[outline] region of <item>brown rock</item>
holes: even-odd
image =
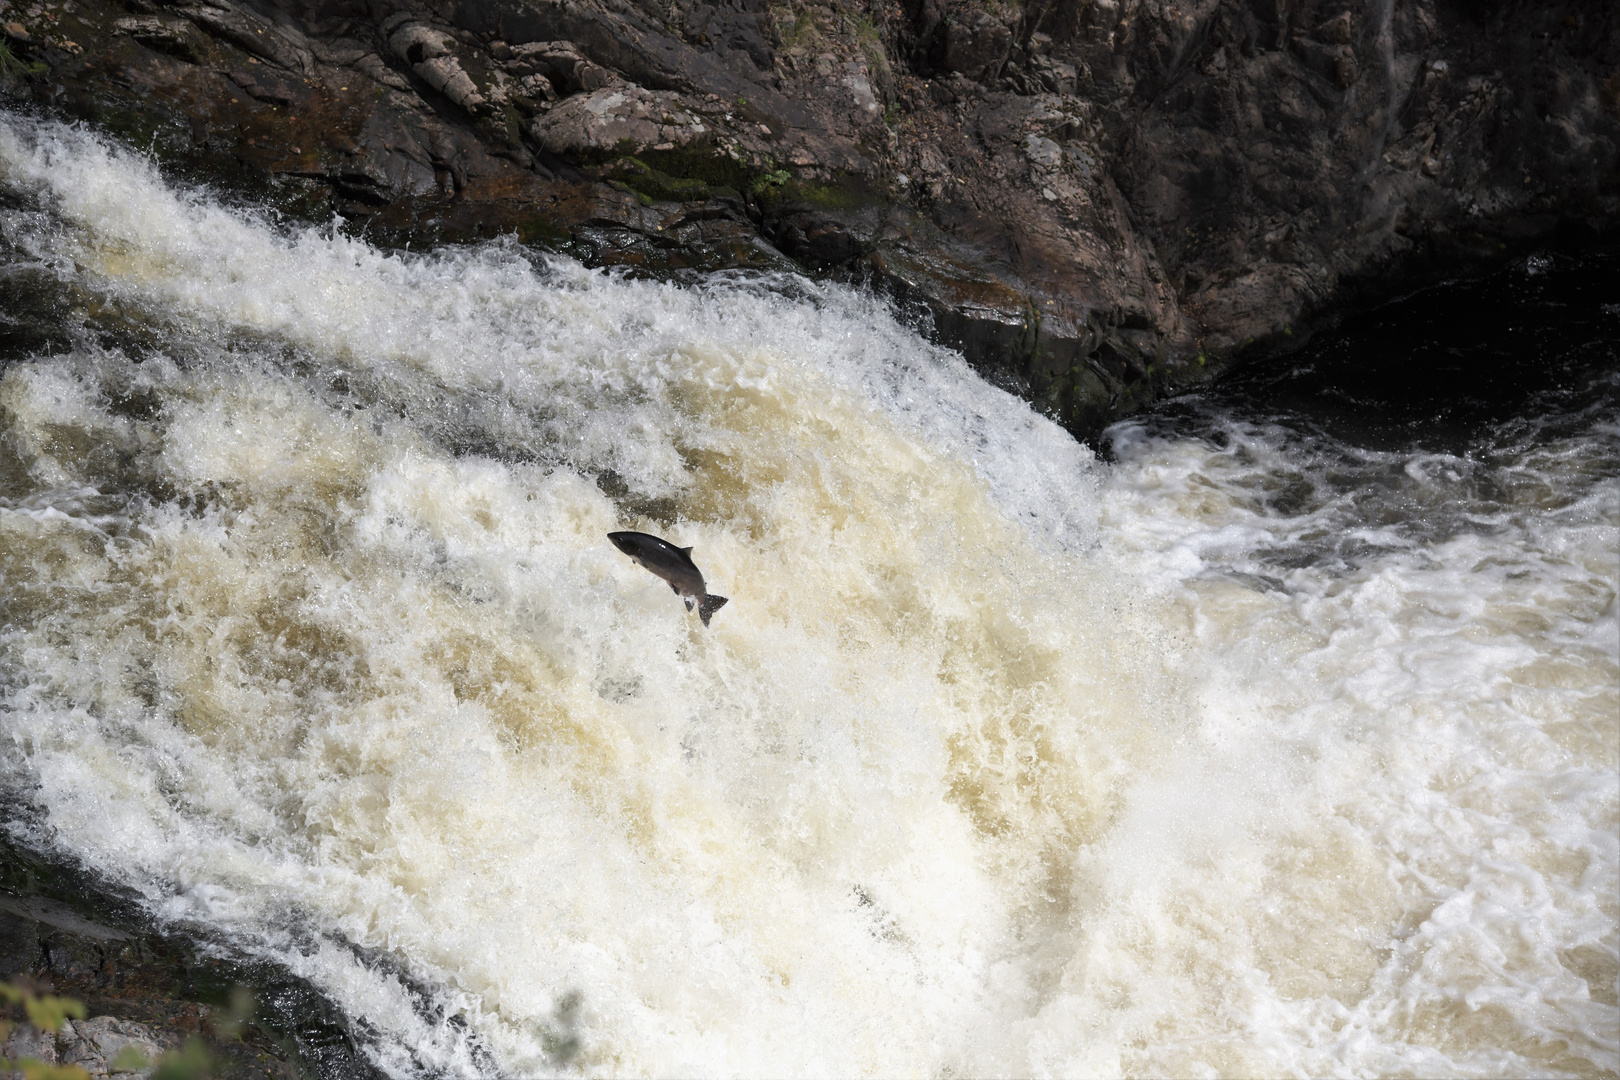
[[[263,0],[207,0],[135,13],[109,0],[75,0],[77,53],[13,34],[14,47],[50,67],[49,77],[9,77],[10,92],[126,130],[173,131],[163,150],[232,175],[298,178],[308,213],[369,219],[375,236],[429,240],[510,231],[602,261],[660,269],[782,264],[784,254],[809,271],[863,278],[890,289],[986,371],[1036,397],[1079,434],[1256,351],[1292,346],[1336,303],[1468,260],[1570,226],[1612,229],[1620,218],[1620,116],[1613,104],[1620,14],[1569,0],[1467,13],[1426,0],[1378,11],[1259,0],[1028,0],[1020,7],[982,0],[904,0],[901,10],[857,19],[829,0],[801,0],[789,14],[759,3],[647,5],[630,0]]]
[[[1352,40],[1354,22],[1352,13],[1347,9],[1323,23],[1317,29],[1315,35],[1320,41],[1338,44],[1349,44]]]

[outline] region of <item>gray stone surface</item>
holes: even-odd
[[[178,5],[0,1],[0,21],[17,56],[41,70],[3,78],[5,92],[88,118],[220,177],[264,182],[294,212],[366,220],[373,236],[418,242],[514,232],[602,263],[662,272],[782,266],[870,281],[889,290],[938,337],[1084,435],[1153,398],[1196,383],[1244,356],[1297,344],[1315,321],[1352,302],[1567,232],[1614,230],[1620,208],[1620,13],[1581,0],[1469,5],[1417,0],[1368,5],[1329,0],[907,0],[894,5],[823,0],[252,0],[204,0]]]
[[[59,1064],[56,1037],[48,1032],[40,1031],[27,1024],[19,1024],[0,1045],[0,1060],[19,1062],[29,1058],[49,1065]]]
[[[111,1016],[98,1016],[86,1020],[66,1022],[56,1037],[57,1059],[63,1065],[74,1065],[85,1070],[95,1080],[110,1077],[146,1077],[152,1074],[158,1060],[169,1047],[156,1029],[144,1024]]]

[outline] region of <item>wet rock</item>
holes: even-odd
[[[232,69],[227,73],[229,79],[248,95],[259,101],[278,106],[294,106],[304,103],[309,95],[303,82],[292,75],[261,65],[243,65]]]
[[[0,836],[0,980],[25,984],[36,993],[68,996],[86,1004],[88,1018],[68,1020],[56,1035],[20,1023],[0,1049],[0,1058],[28,1058],[85,1069],[92,1077],[138,1077],[152,1072],[135,1064],[135,1053],[150,1063],[199,1039],[211,1062],[208,1075],[246,1080],[290,1080],[299,1075],[371,1076],[373,1070],[335,1022],[336,1010],[289,975],[232,958],[218,940],[200,945],[144,925],[141,910],[115,887],[78,869],[22,848],[12,836]],[[284,1002],[282,1013],[266,1004]]]
[[[196,0],[173,7],[78,0],[55,23],[7,1],[1,22],[21,62],[40,71],[0,76],[6,93],[103,124],[175,160],[318,220],[341,214],[381,240],[424,242],[512,233],[600,262],[658,273],[788,264],[889,288],[929,332],[960,347],[988,374],[1029,394],[1080,435],[1158,395],[1191,385],[1246,356],[1293,346],[1345,304],[1535,242],[1561,229],[1612,230],[1620,219],[1620,85],[1614,78],[1620,14],[1574,0],[1462,10],[1430,0],[1370,9],[1331,0],[1090,1],[905,0],[897,9],[853,13],[828,1],[645,4],[626,0],[260,0]]]

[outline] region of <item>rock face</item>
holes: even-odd
[[[57,1059],[60,1064],[78,1066],[94,1080],[108,1077],[147,1077],[154,1071],[152,1067],[171,1047],[165,1045],[159,1032],[148,1025],[111,1016],[98,1016],[86,1020],[65,1022],[57,1037]]]
[[[295,980],[261,966],[227,959],[216,944],[201,947],[136,925],[117,926],[95,920],[109,913],[140,919],[135,908],[112,887],[76,869],[40,858],[0,835],[0,981],[19,984],[38,994],[61,994],[85,1004],[88,1018],[67,1020],[55,1034],[18,1023],[0,1045],[0,1060],[32,1059],[51,1065],[79,1067],[93,1078],[135,1079],[152,1075],[166,1053],[174,1066],[167,1075],[183,1072],[186,1045],[200,1039],[210,1062],[187,1073],[245,1080],[287,1080],[302,1075],[369,1077],[375,1072],[337,1024],[334,1008]],[[43,885],[68,899],[48,897],[33,891]]]
[[[1289,345],[1344,301],[1574,228],[1604,232],[1620,221],[1620,13],[1583,0],[1459,4],[1446,0],[870,0],[196,0],[168,6],[141,0],[0,0],[6,92],[104,125],[221,181],[250,184],[299,213],[364,220],[375,237],[457,239],[510,231],[594,262],[675,273],[733,267],[794,268],[870,282],[887,290],[933,334],[1085,435],[1152,398],[1198,382],[1244,356]]]

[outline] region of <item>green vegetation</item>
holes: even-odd
[[[48,69],[43,62],[27,62],[17,57],[11,50],[8,42],[0,39],[0,77],[10,78],[27,75],[41,75]]]
[[[728,157],[722,158],[710,152],[698,153],[675,150],[645,152],[640,155],[626,154],[611,162],[605,170],[606,177],[641,196],[645,202],[701,202],[718,193],[735,193],[748,187],[749,172]]]
[[[886,53],[883,34],[883,27],[869,17],[863,16],[853,21],[852,34],[867,64],[873,86],[890,105],[884,117],[886,123],[892,127],[894,122],[891,114],[894,108],[894,76]]]
[[[777,15],[776,19],[779,38],[782,50],[804,49],[808,50],[818,44],[820,39],[819,28],[813,9],[807,8],[796,13],[790,8],[787,12]]]
[[[83,1019],[86,1014],[85,1006],[79,1000],[51,995],[37,995],[25,988],[11,983],[0,983],[0,1000],[11,1008],[21,1003],[29,1024],[41,1031],[56,1034],[68,1018]],[[19,1074],[27,1080],[89,1080],[89,1073],[75,1066],[58,1066],[49,1064],[36,1058],[25,1057],[20,1059],[0,1058],[0,1070],[14,1076]],[[0,1019],[0,1040],[8,1039],[17,1025],[9,1017]]]
[[[665,150],[644,149],[637,153],[627,141],[615,151],[581,163],[601,167],[603,177],[656,201],[699,202],[712,198],[738,198],[747,191],[764,197],[795,190],[791,174],[772,160],[755,166],[722,148],[704,142]],[[807,189],[804,197],[817,205],[854,206],[863,200],[856,198],[841,198],[830,193],[822,197]]]
[[[764,173],[754,179],[751,189],[755,194],[763,194],[777,189],[790,182],[792,177],[786,170],[778,169]]]
[[[198,1080],[215,1075],[218,1063],[200,1038],[192,1036],[179,1051],[169,1051],[153,1062],[133,1046],[124,1047],[109,1064],[112,1072],[131,1072],[152,1067],[151,1080]],[[35,993],[25,985],[0,982],[0,1007],[6,1014],[21,1004],[27,1023],[39,1031],[58,1034],[69,1019],[84,1020],[88,1014],[84,1003],[74,998]],[[16,1059],[0,1057],[0,1076],[21,1077],[25,1080],[90,1080],[90,1073],[75,1065],[54,1065],[32,1057]],[[232,994],[230,1007],[213,1023],[214,1034],[221,1038],[239,1038],[255,1007],[252,993],[238,986]],[[9,1016],[0,1014],[0,1044],[9,1038],[18,1024]]]
[[[803,203],[822,210],[851,210],[876,200],[873,195],[848,185],[828,184],[806,184],[790,182],[770,192],[778,192],[783,200]]]
[[[699,202],[718,197],[737,197],[745,191],[768,200],[801,202],[825,210],[852,210],[872,200],[874,196],[846,185],[802,184],[794,180],[792,173],[770,161],[762,172],[705,147],[622,155],[606,165],[603,178],[636,194],[645,202]]]
[[[201,1080],[214,1074],[214,1059],[200,1039],[193,1037],[187,1040],[181,1050],[166,1053],[158,1059],[151,1080]],[[127,1048],[125,1053],[130,1053],[132,1057],[139,1058],[138,1052],[133,1052],[133,1048]],[[136,1067],[141,1068],[148,1064],[142,1060]]]
[[[56,1033],[68,1018],[83,1019],[86,1013],[83,1003],[71,998],[59,997],[52,995],[36,995],[26,988],[9,983],[0,983],[0,999],[11,1005],[22,1004],[29,1023],[40,1030]],[[9,1020],[0,1022],[5,1025],[0,1031],[9,1036],[12,1026]]]
[[[583,1044],[576,1031],[578,1011],[583,997],[576,992],[568,992],[557,1002],[552,1024],[546,1024],[542,1029],[541,1042],[542,1050],[554,1065],[567,1065],[579,1052]]]

